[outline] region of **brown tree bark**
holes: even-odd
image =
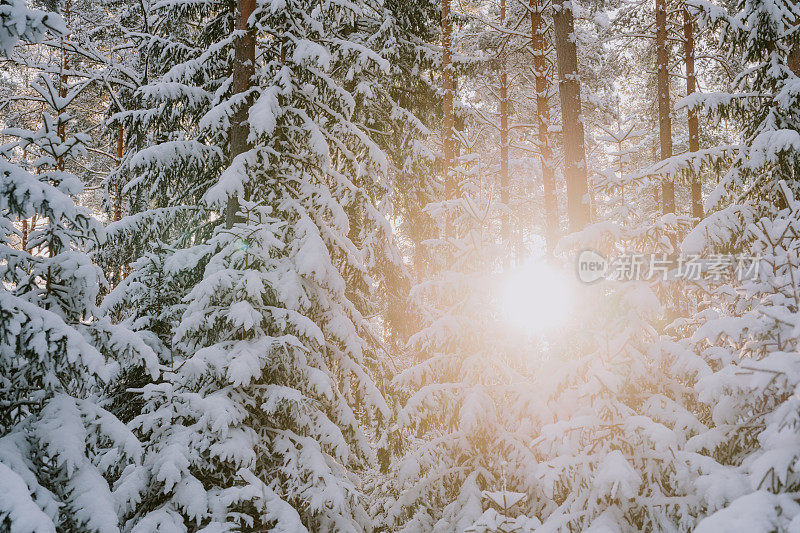
[[[558,210],[549,130],[550,122],[550,110],[549,103],[550,83],[546,55],[547,47],[545,39],[545,25],[543,14],[545,0],[531,0],[531,28],[536,97],[538,130],[537,137],[540,153],[540,163],[542,175],[545,213],[545,236],[548,253],[553,253],[559,230]]]
[[[553,0],[554,14],[553,13],[555,46],[559,73],[559,90],[562,113],[562,126],[564,150],[564,171],[567,184],[567,204],[570,231],[577,231],[585,227],[589,220],[589,206],[584,129],[581,117],[581,99],[577,60],[577,51],[574,33],[574,19],[570,4],[562,0]]]
[[[658,186],[653,186],[653,206],[654,210],[657,210],[660,203],[660,199],[659,190]],[[658,147],[656,142],[654,138],[651,148],[651,157],[654,165],[658,160]]]
[[[236,37],[233,67],[233,90],[235,94],[246,92],[250,87],[255,71],[255,45],[256,37],[255,28],[248,25],[248,20],[255,8],[256,0],[237,0],[237,18],[235,27],[237,31],[243,31],[242,35]],[[231,123],[230,142],[230,160],[232,161],[236,156],[245,152],[250,148],[247,138],[249,133],[248,114],[249,98],[233,114]],[[232,227],[236,219],[239,203],[237,198],[231,196],[225,210],[225,219],[226,227]]]
[[[787,63],[790,69],[795,75],[800,76],[800,46],[794,46],[790,52],[787,59]]]
[[[27,251],[27,246],[29,234],[29,224],[27,219],[23,219],[21,223],[22,228],[21,229],[21,251]]]
[[[667,37],[667,21],[666,0],[656,0],[656,56],[657,78],[657,98],[659,122],[660,155],[662,160],[672,157],[672,148],[669,84]],[[665,214],[675,212],[675,196],[674,181],[666,178],[662,183],[662,209]]]
[[[501,50],[501,65],[499,95],[500,119],[500,177],[501,201],[507,209],[510,209],[510,198],[509,153],[508,138],[509,140],[508,107],[508,80],[507,63],[505,50]],[[509,213],[505,212],[502,218],[502,235],[505,242],[508,242],[510,235]],[[500,0],[500,9],[501,25],[504,26],[506,17],[506,0]]]
[[[113,220],[118,221],[122,218],[122,185],[118,182],[116,186],[113,215]],[[124,140],[124,128],[121,124],[117,126],[116,141],[116,155],[120,165],[122,164]]]
[[[21,251],[27,251],[27,246],[29,234],[29,224],[27,219],[23,219],[21,222],[22,229],[21,227]],[[28,168],[27,163],[27,149],[23,147],[23,154],[22,159],[26,169]]]
[[[21,250],[24,251],[28,251],[28,245],[30,236],[30,232],[35,231],[38,218],[37,214],[34,214],[30,222],[26,219],[22,219],[22,227]]]
[[[800,45],[795,44],[791,49],[787,59],[787,65],[790,69],[795,75],[800,76]],[[796,4],[800,0],[795,0]]]
[[[683,10],[685,59],[687,86],[687,96],[696,92],[696,82],[694,48],[694,35],[693,20],[685,4]],[[702,192],[702,187],[699,173],[692,170],[691,180],[692,216],[697,222],[703,217]],[[688,115],[689,152],[699,152],[699,122],[696,111],[692,108],[688,108]]]
[[[65,38],[62,36],[60,40],[61,46],[62,61],[61,72],[59,79],[60,83],[59,90],[59,95],[63,100],[67,95],[68,78],[67,71],[69,65],[68,61],[68,57],[65,45]],[[65,22],[68,28],[70,23],[71,7],[71,0],[66,0],[64,5],[63,16]],[[66,127],[65,122],[59,120],[57,126],[57,133],[62,144],[66,139]],[[64,171],[65,167],[64,155],[59,155],[56,160],[56,168],[60,171]],[[64,111],[61,109],[55,110],[60,114]]]
[[[454,122],[454,87],[452,63],[452,35],[451,0],[442,0],[441,22],[442,26],[442,48],[443,52],[442,61],[443,116],[443,141],[445,184],[446,198],[453,198],[457,192],[456,178],[453,170],[455,149],[453,136]]]

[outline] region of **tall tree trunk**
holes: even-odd
[[[248,20],[255,8],[256,0],[237,0],[237,8],[238,16],[235,27],[237,31],[244,31],[236,38],[235,45],[233,68],[233,90],[235,94],[246,92],[250,87],[255,71],[255,45],[256,37],[255,28],[248,25]],[[247,138],[249,133],[248,112],[250,97],[241,106],[237,108],[232,117],[230,137],[230,157],[231,161],[238,155],[244,153],[250,148]],[[225,222],[227,227],[232,227],[236,219],[239,203],[237,197],[230,197],[225,210]]]
[[[577,59],[577,51],[574,33],[574,20],[570,3],[563,0],[553,0],[554,14],[553,13],[555,45],[559,74],[559,90],[562,112],[562,125],[564,149],[564,169],[567,185],[567,203],[570,231],[577,231],[585,227],[589,220],[589,207],[584,129],[581,116],[581,101]]]
[[[559,231],[558,209],[552,158],[552,151],[549,132],[550,120],[550,110],[549,103],[550,83],[546,56],[547,48],[544,34],[545,30],[545,25],[543,17],[544,0],[531,0],[531,28],[536,97],[538,129],[537,136],[539,147],[544,197],[545,217],[545,236],[548,253],[553,252]]]
[[[662,160],[672,157],[672,147],[669,84],[669,59],[667,45],[667,21],[666,0],[656,0],[656,56],[657,78],[657,97],[659,120],[659,135]],[[663,213],[675,213],[675,197],[674,182],[671,178],[663,180],[662,187],[662,205]]]
[[[575,41],[575,25],[570,4],[562,0],[553,0],[553,25],[555,36],[556,58],[558,65],[558,91],[561,98],[561,128],[564,140],[564,172],[567,182],[567,211],[570,231],[580,231],[589,221],[589,190],[586,178],[586,151],[581,114],[581,87],[578,75],[578,51]]]
[[[68,59],[68,55],[66,49],[65,38],[63,35],[60,40],[62,58],[61,73],[59,79],[60,83],[59,90],[59,96],[63,99],[67,96],[68,82],[68,78],[67,71],[69,66]],[[57,127],[57,134],[61,142],[64,143],[66,139],[66,123],[62,120],[58,120]],[[66,0],[63,12],[63,19],[69,28],[71,15],[71,0]],[[65,162],[63,154],[57,157],[56,162],[56,166],[59,171],[64,171],[65,167]],[[59,115],[64,111],[60,108],[56,110]]]
[[[686,5],[684,5],[683,10],[685,58],[687,87],[687,96],[696,92],[696,82],[694,48],[694,31],[692,18]],[[691,181],[692,216],[697,222],[703,217],[702,188],[699,173],[692,170]],[[688,120],[689,152],[699,152],[699,121],[695,110],[691,106],[688,110]]]
[[[27,246],[29,234],[29,224],[27,219],[23,219],[21,223],[22,228],[21,231],[21,251],[27,251]]]
[[[625,170],[623,151],[623,141],[620,139],[617,143],[618,147],[619,160],[618,171],[620,177],[624,176]],[[625,184],[621,182],[619,191],[620,193],[620,207],[624,208],[626,204],[625,193]]]
[[[442,0],[441,22],[442,26],[442,48],[443,52],[442,61],[443,116],[443,141],[445,184],[446,198],[452,198],[456,195],[457,189],[456,177],[453,170],[455,153],[453,134],[454,126],[454,87],[452,63],[452,37],[451,0]]]
[[[509,153],[508,94],[508,83],[507,62],[505,49],[501,50],[500,69],[499,105],[500,109],[500,175],[501,201],[507,209],[510,209],[510,200]],[[502,216],[502,233],[504,242],[508,243],[510,236],[510,227],[508,210]],[[505,27],[506,17],[506,0],[500,0],[500,9],[501,25]]]
[[[22,252],[27,250],[27,246],[29,234],[29,224],[27,219],[23,219],[21,222],[21,248]],[[23,154],[22,158],[24,166],[27,170],[28,167],[27,160],[27,149],[23,147]]]
[[[800,46],[795,45],[790,52],[788,58],[787,63],[790,69],[796,76],[800,76]]]
[[[116,186],[113,215],[113,220],[118,221],[122,218],[122,184],[118,182]],[[120,167],[122,163],[124,140],[124,128],[122,124],[119,124],[117,128],[116,139],[116,154]]]
[[[790,51],[787,60],[787,65],[790,69],[796,76],[800,76],[800,45],[795,44]],[[796,5],[800,0],[795,0]],[[795,23],[800,22],[796,20]]]
[[[658,186],[653,186],[653,206],[654,210],[657,210],[660,203],[659,189]],[[654,138],[651,148],[651,157],[654,165],[658,160],[658,147],[656,142]]]
[[[788,54],[787,61],[787,65],[794,75],[800,76],[800,45],[794,43]],[[794,169],[794,175],[796,176],[799,174],[798,169]],[[780,195],[781,203],[784,203],[783,195]],[[795,24],[797,24],[800,20],[795,19]],[[794,0],[796,5],[800,0]]]

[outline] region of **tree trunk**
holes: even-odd
[[[694,57],[694,49],[693,20],[687,8],[684,4],[683,12],[686,73],[687,85],[687,96],[696,92],[696,79]],[[692,216],[697,222],[703,217],[702,188],[699,173],[692,170],[691,181],[692,211]],[[699,121],[696,112],[693,108],[688,108],[688,115],[689,152],[699,152]]]
[[[653,190],[653,209],[657,210],[660,204],[659,187],[654,185]],[[651,157],[654,165],[658,160],[658,147],[656,142],[654,138],[651,148]]]
[[[500,109],[500,177],[501,201],[506,209],[510,209],[510,199],[509,154],[508,95],[508,81],[507,64],[505,50],[501,50],[500,69],[499,105]],[[510,236],[510,227],[508,210],[503,214],[502,221],[502,234],[504,242],[508,243]],[[500,9],[501,25],[505,27],[506,17],[506,0],[500,0]]]
[[[670,107],[669,84],[667,37],[667,21],[666,0],[656,0],[656,56],[657,78],[657,97],[659,120],[659,135],[662,160],[672,157],[672,145]],[[662,182],[662,205],[663,213],[675,213],[675,197],[674,182],[670,177]]]
[[[452,63],[452,25],[450,5],[450,0],[442,0],[441,22],[442,26],[442,47],[443,51],[442,62],[443,115],[443,141],[445,184],[446,198],[453,198],[457,192],[456,178],[453,170],[454,160],[454,142],[453,138],[454,120],[454,111],[453,107],[454,95],[454,89]]]
[[[564,149],[564,171],[567,184],[567,203],[570,231],[579,231],[589,222],[588,190],[584,130],[581,115],[581,101],[577,59],[577,51],[574,33],[574,20],[570,4],[562,0],[553,0],[555,45],[559,74],[559,90],[562,112],[562,126]]]
[[[22,227],[21,234],[21,251],[27,251],[27,246],[29,234],[29,224],[27,219],[23,219],[21,222]],[[25,168],[28,169],[27,158],[27,149],[23,148],[22,152],[23,152],[22,160]]]
[[[62,100],[67,96],[68,80],[67,70],[69,66],[67,53],[65,43],[65,38],[63,35],[60,40],[62,59],[61,73],[59,79],[60,83],[59,90],[59,95]],[[64,120],[59,119],[57,123],[57,134],[62,144],[66,141],[66,124]],[[69,28],[71,11],[71,0],[66,0],[63,11],[63,19]],[[65,171],[65,160],[63,154],[56,157],[56,166],[59,171]],[[63,114],[64,109],[60,108],[56,110],[59,115]]]
[[[255,43],[256,39],[255,28],[248,25],[248,20],[255,8],[256,0],[237,0],[237,7],[238,17],[236,21],[236,30],[245,32],[236,38],[233,67],[233,90],[235,94],[246,92],[250,87],[255,71]],[[230,137],[230,160],[232,161],[236,156],[245,152],[250,148],[247,138],[249,133],[248,112],[250,97],[241,106],[237,108],[232,117]],[[225,217],[226,227],[232,227],[235,221],[239,205],[238,198],[231,196],[225,210]]]
[[[800,45],[794,44],[790,50],[788,54],[787,61],[787,65],[791,71],[795,76],[800,76]],[[799,174],[796,168],[793,175],[797,176]],[[794,0],[794,3],[797,4],[799,0]],[[783,199],[783,194],[778,197]],[[795,18],[795,23],[799,22]],[[782,204],[786,200],[781,200]]]
[[[550,112],[549,101],[550,85],[546,55],[547,49],[544,33],[545,27],[543,16],[544,0],[531,0],[531,28],[537,111],[538,119],[538,130],[537,137],[539,146],[544,198],[545,216],[545,237],[548,254],[553,252],[559,231],[558,210],[549,131],[550,121]]]
[[[787,63],[790,69],[796,76],[800,76],[800,46],[795,45],[790,52],[788,58]]]
[[[21,223],[22,228],[21,231],[21,250],[26,252],[27,247],[29,232],[29,225],[27,219],[23,219]]]
[[[790,51],[787,60],[787,65],[790,69],[796,76],[800,76],[800,45],[795,44]],[[799,0],[795,0],[795,5]]]
[[[122,185],[118,182],[116,186],[113,215],[113,221],[120,221],[122,214]],[[124,127],[120,124],[117,129],[116,140],[116,155],[120,165],[122,165],[124,138]]]

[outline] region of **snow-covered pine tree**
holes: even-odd
[[[596,138],[601,145],[608,159],[593,180],[598,192],[597,196],[601,199],[595,203],[597,213],[603,220],[621,222],[629,219],[637,212],[643,212],[641,208],[635,209],[633,204],[627,200],[631,198],[641,198],[637,191],[627,187],[623,177],[628,175],[635,156],[638,152],[646,148],[645,141],[642,141],[643,133],[632,120],[624,120],[617,106],[617,116],[614,124],[597,126],[604,133]]]
[[[186,295],[202,278],[207,255],[173,257],[174,253],[209,240],[220,221],[201,202],[202,196],[221,174],[227,155],[227,135],[212,140],[208,129],[199,128],[199,120],[222,98],[230,83],[234,6],[222,2],[197,4],[178,2],[162,4],[141,4],[141,27],[125,25],[125,38],[136,45],[131,68],[135,82],[132,87],[122,87],[112,106],[114,112],[107,123],[123,131],[123,153],[118,166],[105,180],[106,198],[105,208],[111,213],[117,200],[121,219],[112,221],[106,228],[106,242],[97,255],[97,260],[115,284],[102,304],[117,320],[138,332],[157,353],[162,364],[177,365],[173,345],[174,333],[187,306]],[[151,382],[149,373],[133,360],[123,367],[113,387],[116,391],[113,411],[126,421],[140,415],[144,400],[141,394],[133,391]],[[199,20],[204,22],[198,26],[186,22]]]
[[[237,16],[230,3],[196,3],[179,1],[155,5],[150,15],[160,33],[151,36],[155,73],[136,93],[142,105],[117,117],[130,122],[126,130],[144,132],[150,145],[129,156],[128,164],[136,171],[126,185],[141,212],[141,222],[179,210],[206,210],[137,262],[129,278],[110,294],[110,304],[124,311],[125,318],[153,331],[172,363],[162,382],[142,385],[143,411],[132,421],[147,443],[144,462],[148,491],[139,507],[127,517],[127,527],[135,531],[195,526],[285,531],[360,531],[371,527],[359,477],[376,459],[368,427],[378,430],[390,411],[376,383],[385,362],[370,316],[374,311],[373,291],[387,270],[401,266],[385,216],[389,174],[393,169],[385,151],[395,132],[384,128],[411,118],[386,89],[393,73],[390,58],[408,43],[404,27],[382,3],[282,2],[258,7],[246,22],[256,38],[256,64],[246,93],[231,89],[234,42],[243,32],[229,33]],[[239,153],[228,152],[231,127],[243,105],[249,149]],[[138,303],[150,299],[158,285],[151,275],[163,276],[174,295],[162,301],[156,312],[136,310]],[[240,208],[229,226],[219,215],[233,197]],[[137,214],[120,220],[121,236]],[[203,20],[202,30],[185,22]],[[413,137],[402,141],[416,149]]]
[[[692,411],[694,397],[690,385],[697,363],[692,354],[659,334],[654,327],[662,311],[656,292],[648,282],[601,283],[580,300],[587,314],[582,316],[585,329],[582,342],[570,345],[569,351],[551,361],[536,373],[531,387],[538,391],[538,414],[537,437],[531,444],[538,463],[531,467],[535,500],[531,515],[540,517],[544,530],[611,531],[675,530],[690,531],[695,524],[694,519],[705,507],[695,483],[700,468],[715,464],[686,449],[690,437],[707,429]]]
[[[709,517],[700,522],[697,531],[791,530],[800,524],[800,511],[794,493],[800,485],[796,464],[799,456],[800,422],[796,391],[800,381],[800,369],[798,365],[797,320],[800,290],[800,205],[786,182],[779,182],[787,207],[748,226],[745,238],[752,242],[747,258],[738,266],[740,281],[706,292],[706,303],[715,302],[696,315],[697,327],[690,339],[690,346],[708,362],[696,386],[700,399],[706,407],[709,430],[696,439],[706,453],[727,470],[723,479],[708,478],[711,484],[725,488],[707,509]]]
[[[142,487],[130,474],[143,453],[140,443],[129,429],[101,405],[100,387],[114,377],[121,359],[137,360],[155,377],[158,372],[156,355],[135,334],[111,322],[95,305],[103,279],[102,271],[90,261],[87,252],[103,242],[103,227],[86,208],[76,206],[75,199],[83,187],[78,177],[56,168],[58,162],[79,155],[89,138],[85,134],[68,134],[66,109],[84,86],[73,87],[61,94],[55,77],[41,75],[33,86],[51,112],[43,114],[40,130],[8,129],[5,133],[18,139],[2,147],[0,163],[0,196],[2,239],[0,243],[0,343],[0,463],[2,490],[0,523],[12,531],[52,531],[61,530],[118,531],[119,513],[137,500]],[[39,222],[24,241],[18,224],[37,215]],[[33,158],[34,175],[19,158],[23,150]]]
[[[423,277],[434,260],[428,256],[424,243],[436,230],[434,223],[423,207],[438,197],[440,184],[433,179],[436,157],[434,150],[425,141],[440,121],[435,72],[438,68],[439,58],[431,43],[438,34],[437,25],[430,23],[439,19],[438,0],[408,4],[390,2],[399,26],[414,36],[408,46],[397,46],[396,58],[391,61],[390,73],[397,81],[394,85],[397,105],[394,119],[401,119],[392,129],[395,133],[383,139],[393,143],[385,148],[394,164],[392,205],[396,223],[395,231],[400,240],[408,242],[408,250],[403,250],[404,255],[410,257],[416,280]],[[407,305],[409,280],[402,280],[391,289],[404,291],[388,311],[395,345],[399,350],[416,327]],[[384,120],[393,118],[387,115]]]
[[[706,366],[684,343],[677,343],[663,331],[670,300],[663,295],[683,288],[678,280],[659,281],[660,273],[647,281],[644,265],[641,280],[624,280],[626,275],[636,279],[634,258],[621,280],[602,281],[580,291],[576,330],[567,334],[573,340],[559,347],[560,352],[535,372],[530,387],[538,392],[530,413],[537,436],[531,445],[538,462],[531,467],[533,509],[529,515],[540,517],[544,530],[617,531],[663,530],[691,531],[697,519],[724,488],[724,468],[711,459],[691,439],[708,431],[704,409],[698,407],[692,383]],[[562,239],[562,247],[569,243],[579,250],[605,244],[611,249],[669,249],[671,245],[659,228],[643,228],[635,241],[610,241],[605,223]]]
[[[526,473],[535,460],[528,447],[530,425],[517,423],[526,406],[529,390],[524,384],[525,352],[520,345],[526,341],[505,324],[496,304],[499,281],[495,271],[504,250],[495,242],[496,230],[502,211],[489,189],[481,186],[485,167],[475,165],[473,153],[459,157],[459,196],[429,205],[427,209],[439,224],[440,237],[427,243],[439,261],[438,272],[413,287],[410,300],[423,325],[410,339],[409,350],[415,363],[395,377],[395,386],[407,395],[395,429],[405,443],[399,458],[392,464],[389,491],[394,497],[380,517],[391,531],[463,531],[480,520],[482,513],[482,491],[506,487],[510,491],[528,493],[531,485]]]
[[[128,28],[134,19],[140,25],[140,4],[131,5],[124,0],[110,0],[96,1],[72,0],[56,4],[69,27],[64,33],[42,38],[36,46],[18,47],[4,64],[3,82],[14,88],[0,97],[6,124],[36,130],[42,98],[31,88],[31,82],[39,72],[59,73],[59,92],[70,86],[85,85],[68,109],[71,129],[92,132],[91,141],[80,156],[64,160],[65,169],[79,175],[86,188],[79,202],[98,211],[105,210],[109,219],[114,220],[122,214],[121,188],[117,187],[119,168],[118,155],[125,146],[116,142],[123,137],[118,128],[104,120],[109,112],[126,106],[127,96],[140,84],[142,73],[136,62],[139,58],[134,46],[142,33],[137,26],[138,37]],[[111,232],[109,245],[96,252],[93,257],[103,269],[111,288],[118,283],[122,269],[115,267],[127,258],[136,257],[138,246],[122,254],[115,242],[115,232]],[[22,221],[23,241],[27,238],[28,227],[37,221]],[[109,194],[103,194],[103,183]]]
[[[699,398],[706,407],[709,430],[696,438],[706,453],[726,469],[727,474],[715,482],[727,488],[706,511],[711,516],[699,523],[697,531],[791,530],[799,523],[797,502],[791,493],[799,487],[795,470],[798,428],[795,393],[798,382],[796,337],[798,246],[797,162],[800,145],[800,118],[798,114],[798,42],[796,28],[800,7],[791,2],[738,1],[729,11],[707,2],[691,2],[703,23],[718,26],[730,65],[742,65],[727,92],[692,96],[687,103],[737,124],[742,133],[738,143],[713,154],[728,166],[704,207],[712,211],[683,242],[683,249],[692,252],[734,251],[751,260],[760,256],[757,278],[736,279],[705,294],[700,300],[694,333],[688,336],[689,345],[708,365],[696,385]]]
[[[692,0],[689,5],[698,11],[700,22],[718,29],[722,46],[731,65],[742,65],[726,91],[693,94],[685,99],[685,104],[703,111],[716,118],[724,118],[735,123],[742,133],[735,144],[702,150],[725,165],[718,183],[705,201],[705,211],[715,211],[705,218],[691,237],[682,245],[686,251],[701,251],[706,246],[715,246],[721,249],[747,248],[747,244],[739,241],[748,225],[768,213],[773,213],[785,206],[778,182],[783,179],[795,192],[800,142],[800,115],[798,111],[800,64],[798,37],[795,30],[800,11],[800,5],[794,3],[753,0],[736,2],[729,11],[709,2]]]
[[[674,343],[663,331],[675,316],[675,294],[680,292],[680,280],[661,280],[662,271],[647,275],[651,253],[659,260],[674,252],[674,244],[689,221],[687,217],[661,214],[661,207],[650,200],[659,175],[651,169],[631,173],[621,160],[634,131],[632,126],[607,131],[608,141],[615,143],[608,170],[599,172],[596,192],[607,200],[598,207],[599,222],[560,240],[559,253],[574,255],[583,250],[593,250],[617,261],[615,278],[584,287],[577,293],[579,314],[554,356],[533,374],[531,387],[538,392],[530,416],[538,434],[531,447],[539,463],[531,467],[533,514],[541,519],[545,531],[565,529],[587,531],[691,530],[706,503],[693,484],[705,459],[686,446],[691,437],[708,429],[697,416],[691,383],[702,363],[687,347]]]

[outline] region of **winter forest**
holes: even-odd
[[[796,0],[0,0],[0,531],[11,533],[84,532],[381,532],[426,533],[662,532],[739,533],[800,532],[800,3]]]

